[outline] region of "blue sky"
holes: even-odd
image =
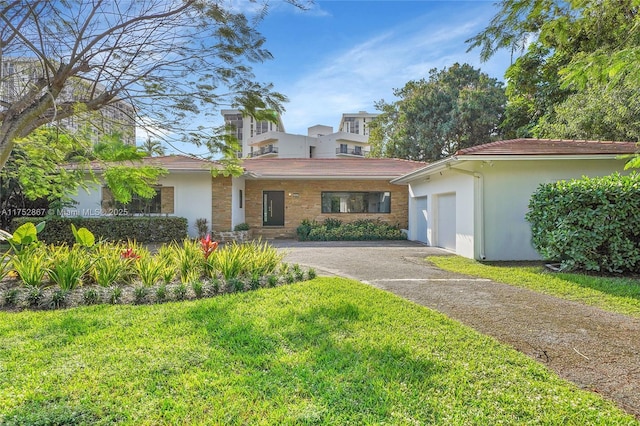
[[[500,52],[489,61],[481,64],[478,49],[467,53],[466,40],[484,29],[497,11],[494,1],[374,1],[370,0],[334,1],[317,1],[310,11],[301,11],[282,1],[276,0],[258,30],[267,38],[266,47],[274,56],[273,60],[253,66],[258,81],[274,83],[275,89],[289,98],[283,118],[286,132],[306,134],[308,127],[318,124],[331,125],[336,131],[342,112],[375,111],[374,104],[377,100],[393,101],[393,88],[401,88],[409,81],[428,77],[428,71],[433,68],[442,69],[457,62],[468,63],[501,81],[510,62],[509,52]]]

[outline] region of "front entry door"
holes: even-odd
[[[263,226],[284,226],[284,191],[263,191]]]

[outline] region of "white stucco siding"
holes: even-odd
[[[484,247],[486,260],[537,260],[541,258],[531,244],[531,232],[530,225],[525,219],[530,198],[541,183],[551,183],[559,180],[578,179],[586,175],[591,177],[608,175],[617,170],[622,171],[624,162],[616,160],[564,160],[532,161],[523,160],[519,161],[494,161],[491,166],[487,165],[478,169],[484,176]]]
[[[234,177],[232,180],[232,228],[237,225],[245,222],[245,206],[246,202],[245,179],[242,177],[238,178]]]
[[[278,148],[278,158],[309,158],[309,148],[313,143],[314,139],[303,135],[285,134],[279,134],[279,139],[277,144]]]
[[[408,236],[410,240],[423,241],[423,236],[417,235],[421,227],[417,226],[421,218],[417,215],[424,215],[423,208],[416,207],[426,205],[427,215],[426,234],[426,243],[438,245],[437,231],[438,227],[437,221],[454,221],[455,227],[455,252],[466,257],[474,257],[474,177],[453,171],[443,171],[442,175],[438,174],[430,176],[429,180],[424,180],[412,182],[409,187],[410,195],[409,223],[410,223]],[[437,217],[437,198],[443,194],[455,194],[455,213],[450,217]],[[426,197],[426,204],[423,198]]]
[[[210,227],[212,219],[212,203],[211,174],[208,171],[204,172],[171,172],[164,178],[159,181],[162,186],[174,186],[174,212],[173,216],[186,217],[188,224],[188,232],[190,237],[197,237],[198,233],[195,224],[196,219],[202,218],[206,218]]]
[[[87,188],[79,188],[77,194],[73,195],[72,198],[77,204],[72,208],[64,208],[59,214],[66,216],[82,216],[86,217],[95,216],[100,216],[101,210],[101,188],[99,185],[91,183]]]
[[[168,187],[174,187],[174,212],[171,216],[185,217],[188,222],[188,232],[191,237],[197,237],[195,222],[197,218],[206,218],[210,225],[212,218],[212,204],[211,175],[208,171],[198,172],[178,172],[174,171],[159,180],[160,185]],[[102,189],[100,185],[91,185],[88,191],[79,188],[78,194],[71,197],[79,203],[72,209],[65,209],[68,216],[96,217],[108,212],[101,210]]]

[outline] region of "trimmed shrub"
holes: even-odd
[[[303,219],[303,220],[296,230],[299,241],[308,241],[310,232],[313,228],[319,226],[316,221],[311,221],[307,219]]]
[[[297,230],[299,240],[304,241],[352,241],[375,240],[403,240],[408,237],[403,233],[399,227],[378,220],[362,219],[349,223],[344,223],[335,219],[331,220],[326,220],[321,224],[304,220]]]
[[[179,241],[187,237],[187,219],[180,217],[159,217],[153,216],[131,217],[116,216],[112,217],[88,218],[83,217],[61,218],[55,217],[46,219],[46,225],[43,231],[38,234],[39,239],[48,243],[60,244],[62,243],[73,244],[75,239],[71,229],[71,223],[78,228],[85,227],[95,235],[96,239],[112,241],[121,241],[134,240],[141,243]],[[42,221],[42,218],[15,218],[11,224],[11,232],[24,223],[29,222],[36,224]]]
[[[540,185],[531,197],[526,218],[531,224],[533,247],[547,260],[561,262],[562,269],[569,270],[580,269],[590,271],[597,271],[621,273],[626,272],[640,272],[640,175],[622,176],[616,173],[610,176],[558,182]]]

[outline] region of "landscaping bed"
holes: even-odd
[[[312,270],[305,271],[298,265],[290,265],[282,262],[283,255],[266,242],[254,241],[241,244],[231,243],[220,247],[208,236],[199,240],[184,239],[182,243],[164,244],[151,251],[145,246],[132,241],[126,243],[102,241],[96,243],[94,235],[85,228],[71,227],[75,241],[73,245],[45,245],[36,237],[45,224],[26,223],[11,234],[2,234],[11,247],[2,257],[0,264],[0,308],[7,310],[36,309],[50,309],[107,303],[114,304],[143,304],[208,297],[220,294],[238,292],[300,281],[315,275]]]
[[[274,287],[302,281],[315,277],[313,269],[303,269],[297,264],[290,265],[283,263],[278,271],[258,279],[241,278],[226,280],[222,279],[200,280],[185,284],[176,279],[168,284],[157,284],[150,286],[143,286],[140,282],[122,283],[107,287],[90,284],[61,293],[59,287],[46,285],[41,288],[38,299],[34,301],[32,295],[32,289],[26,287],[16,278],[10,278],[0,281],[0,310],[10,312],[25,310],[42,310],[66,308],[104,304],[121,305],[136,305],[162,303],[174,301],[193,300],[234,293]]]

